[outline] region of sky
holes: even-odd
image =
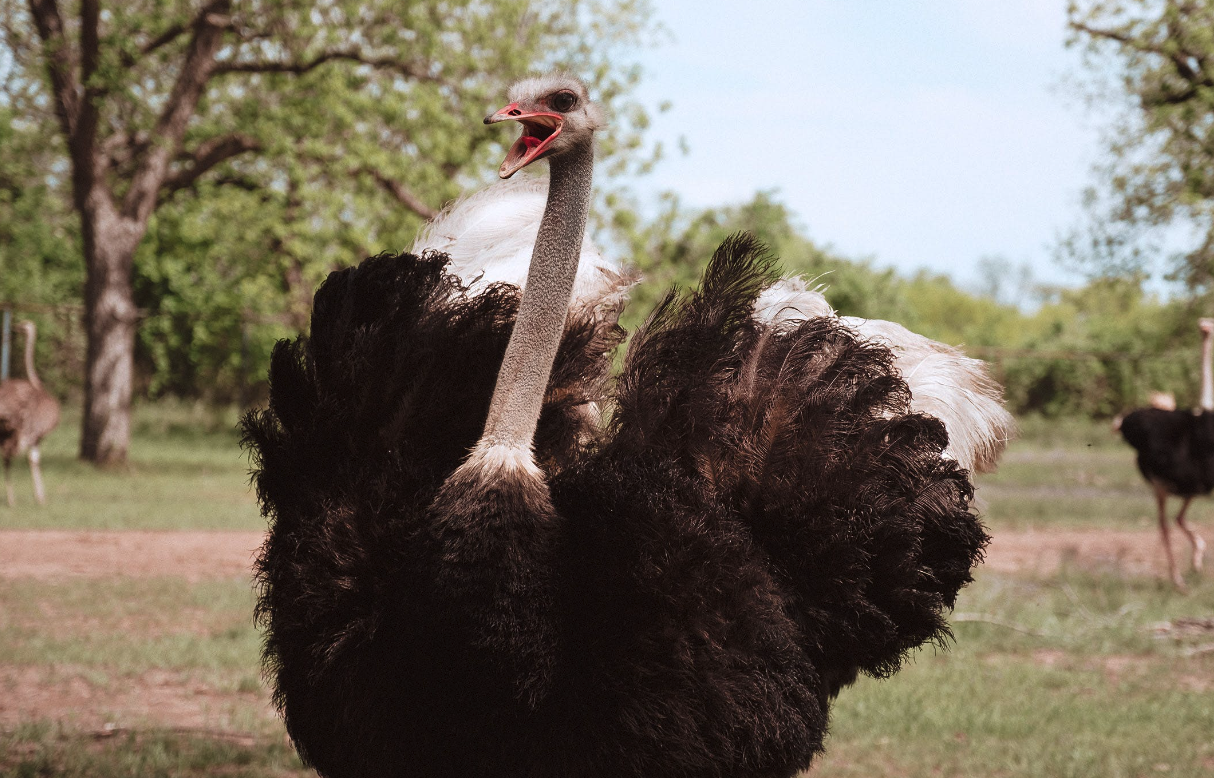
[[[1064,83],[1082,75],[1079,51],[1064,48],[1066,0],[753,0],[654,0],[657,16],[672,38],[640,57],[646,72],[638,96],[651,106],[669,98],[674,107],[656,117],[650,136],[670,150],[655,172],[637,182],[643,196],[674,189],[689,207],[745,202],[758,190],[775,189],[811,238],[849,257],[868,257],[906,273],[921,269],[946,273],[965,286],[978,283],[974,268],[980,257],[996,255],[1030,267],[1037,281],[1077,285],[1083,279],[1055,263],[1053,247],[1060,233],[1079,223],[1081,194],[1101,153],[1101,124]],[[687,140],[688,155],[676,151],[681,136]]]

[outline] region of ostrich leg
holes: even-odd
[[[1187,536],[1192,546],[1192,565],[1195,570],[1200,571],[1203,566],[1203,559],[1206,546],[1204,539],[1187,525],[1184,515],[1192,499],[1186,497],[1176,518],[1176,523]]]
[[[1177,588],[1184,591],[1186,587],[1176,567],[1175,561],[1170,544],[1169,529],[1166,511],[1167,490],[1161,483],[1153,483],[1158,509],[1158,520],[1167,561],[1169,577]],[[1181,510],[1183,512],[1190,498],[1186,498]]]
[[[35,445],[30,448],[28,456],[35,495],[37,501],[39,505],[45,505],[45,492],[40,467],[40,451],[39,447]]]

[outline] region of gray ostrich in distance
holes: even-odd
[[[523,81],[487,122],[518,121],[523,129],[499,169],[503,179],[542,158],[550,162],[550,180],[524,283],[476,283],[452,272],[453,258],[435,251],[377,256],[332,274],[316,293],[310,336],[277,344],[271,361],[269,407],[244,417],[258,494],[271,527],[257,563],[260,619],[266,628],[265,661],[290,737],[303,758],[327,778],[363,776],[586,778],[791,778],[822,750],[831,700],[860,673],[889,677],[912,648],[947,636],[945,616],[989,540],[973,511],[969,474],[946,450],[950,440],[943,421],[917,412],[890,347],[858,335],[835,316],[793,316],[780,282],[772,260],[751,236],[732,236],[715,251],[698,291],[669,294],[634,335],[615,383],[606,381],[623,334],[617,324],[619,295],[577,292],[605,287],[578,281],[600,115],[579,80],[557,75]],[[592,408],[612,409],[604,423]]]
[[[25,379],[10,379],[0,382],[0,450],[3,460],[7,505],[14,506],[14,494],[11,479],[11,462],[14,457],[27,452],[35,496],[39,504],[45,504],[45,493],[40,466],[40,441],[57,426],[60,416],[60,403],[44,388],[38,377],[34,363],[36,328],[32,321],[26,320],[18,324],[25,337],[24,351]]]
[[[1169,496],[1178,496],[1182,502],[1174,520],[1191,544],[1191,563],[1196,572],[1202,569],[1206,543],[1186,522],[1186,512],[1194,497],[1209,494],[1214,488],[1214,318],[1201,318],[1198,323],[1202,333],[1202,382],[1200,408],[1193,411],[1155,406],[1134,410],[1119,421],[1118,428],[1124,438],[1137,452],[1136,461],[1140,472],[1151,486],[1156,499],[1158,523],[1167,560],[1169,577],[1178,590],[1184,591],[1186,586],[1174,558],[1170,542],[1166,504]]]

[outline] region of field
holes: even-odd
[[[954,616],[955,642],[917,652],[891,680],[864,679],[843,693],[835,705],[827,754],[812,771],[813,776],[1214,776],[1214,571],[1189,578],[1190,592],[1181,596],[1165,583],[1152,502],[1133,466],[1132,453],[1102,425],[1029,421],[998,473],[979,479],[979,499],[995,540],[974,585],[963,593]],[[140,409],[130,469],[103,473],[74,461],[76,431],[69,424],[49,438],[43,454],[50,504],[35,508],[25,467],[15,467],[18,507],[0,510],[0,776],[304,775],[268,699],[258,668],[259,637],[251,619],[252,593],[246,569],[262,528],[229,414],[162,406]],[[1214,510],[1197,503],[1192,522],[1214,542]],[[1187,568],[1188,545],[1174,535],[1174,546]]]

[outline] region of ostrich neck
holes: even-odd
[[[594,151],[589,142],[551,159],[549,193],[529,268],[523,296],[497,381],[484,431],[477,449],[497,447],[519,454],[525,453],[528,463],[546,388],[563,332],[579,260],[590,200]]]
[[[24,361],[25,367],[26,377],[30,384],[40,390],[41,384],[36,372],[34,364],[34,356],[35,336],[31,331],[25,339]]]
[[[1201,409],[1214,412],[1214,334],[1203,333],[1202,385],[1201,398]]]

